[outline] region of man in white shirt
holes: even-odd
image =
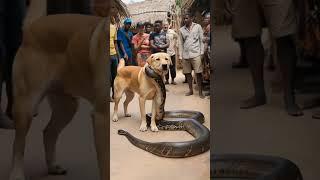
[[[171,84],[176,85],[176,83],[174,80],[176,76],[176,49],[178,45],[177,43],[178,37],[178,35],[173,29],[169,28],[169,25],[166,21],[163,26],[163,30],[166,34],[168,39],[169,39],[170,44],[168,48],[167,49],[167,53],[171,56],[172,64],[171,66],[170,64],[170,70],[166,76],[166,80],[165,84],[169,84],[169,73],[170,73],[172,81],[171,80]]]
[[[192,78],[192,69],[196,74],[197,82],[199,89],[199,94],[200,98],[205,98],[202,92],[203,88],[202,81],[203,81],[202,72],[203,72],[202,57],[204,53],[203,32],[201,25],[193,22],[193,16],[190,11],[184,14],[184,26],[180,28],[179,52],[179,58],[183,63],[183,73],[185,74],[189,88],[189,92],[185,94],[188,96],[193,95]]]

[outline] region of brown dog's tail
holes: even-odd
[[[117,70],[118,72],[121,68],[125,67],[125,60],[122,58],[121,58],[118,65]]]

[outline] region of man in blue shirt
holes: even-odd
[[[128,18],[124,20],[124,27],[119,29],[117,34],[118,44],[120,50],[120,54],[121,58],[124,58],[127,66],[129,65],[133,65],[136,66],[137,64],[135,60],[133,58],[133,47],[132,42],[133,34],[130,30],[132,22],[133,21],[129,18]]]

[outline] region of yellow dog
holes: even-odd
[[[115,122],[118,121],[118,105],[121,98],[124,92],[126,95],[126,99],[124,103],[124,113],[126,117],[131,117],[128,113],[128,105],[134,97],[134,95],[136,92],[139,96],[139,101],[141,117],[141,122],[140,131],[146,131],[147,127],[145,107],[146,100],[152,100],[152,116],[150,128],[154,132],[158,131],[155,121],[156,111],[161,102],[161,98],[159,95],[157,87],[153,79],[147,76],[145,72],[145,67],[150,65],[155,72],[164,78],[164,76],[168,71],[169,65],[172,64],[170,56],[166,53],[156,53],[151,55],[148,59],[146,64],[144,67],[132,66],[128,66],[124,67],[124,60],[121,60],[118,67],[117,74],[114,84],[115,95],[114,96],[114,103],[115,101],[113,116],[112,120]]]
[[[107,88],[105,84],[107,80],[106,74],[108,65],[107,64],[108,55],[106,46],[109,26],[107,20],[99,17],[79,15],[56,15],[52,16],[44,17],[38,19],[24,29],[24,38],[21,46],[17,53],[15,60],[13,69],[14,103],[13,115],[16,129],[13,153],[13,165],[9,180],[25,180],[24,169],[24,153],[27,134],[31,124],[33,113],[44,98],[47,97],[52,109],[52,114],[51,119],[44,131],[43,135],[44,139],[45,153],[49,174],[63,174],[67,172],[61,167],[57,165],[55,147],[57,139],[62,130],[69,124],[77,110],[78,106],[78,97],[84,98],[90,102],[93,106],[92,116],[101,180],[108,180],[106,173],[107,164],[106,159],[108,150],[107,145],[108,134],[107,133],[106,121],[108,116],[106,110]]]

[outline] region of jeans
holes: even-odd
[[[111,76],[111,80],[112,94],[112,98],[114,94],[114,81],[116,77],[117,73],[118,60],[117,55],[112,55],[110,56],[110,60]]]
[[[172,80],[174,80],[176,76],[176,56],[174,55],[172,56],[171,57],[172,65],[169,66],[169,71],[166,75],[165,78],[166,76],[166,80],[169,80],[169,72],[170,72]]]

